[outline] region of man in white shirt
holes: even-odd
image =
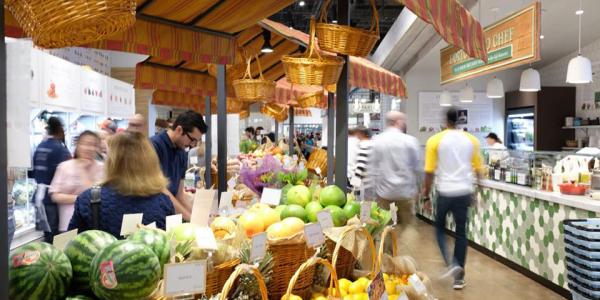
[[[347,176],[349,181],[352,177],[353,175],[353,171],[355,168],[357,151],[358,149],[358,144],[359,140],[358,139],[355,135],[355,130],[353,129],[349,129],[348,134],[348,141],[347,145],[348,149],[347,153],[348,157],[347,168]]]

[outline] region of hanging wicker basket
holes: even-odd
[[[237,98],[241,101],[249,102],[264,101],[268,101],[274,98],[276,85],[276,81],[266,80],[264,79],[259,57],[255,56],[259,72],[259,78],[255,79],[252,78],[251,67],[252,57],[246,60],[247,64],[246,71],[242,79],[233,80],[233,86]]]
[[[315,108],[324,108],[323,101],[323,96],[324,96],[322,91],[317,91],[319,92],[308,93],[303,95],[297,99],[297,100],[299,107],[306,108],[314,107]]]
[[[311,153],[309,157],[307,162],[306,167],[308,170],[316,173],[317,168],[321,169],[321,174],[327,174],[328,163],[327,158],[327,151],[323,149],[314,149]]]
[[[27,35],[31,36],[35,45],[45,48],[60,48],[80,45],[100,40],[107,36],[127,29],[135,23],[136,0],[106,0],[102,1],[76,0],[67,1],[59,0],[7,0],[4,5],[12,14]]]
[[[372,16],[370,29],[368,30],[342,25],[327,23],[327,13],[332,0],[324,0],[320,14],[319,21],[316,25],[316,34],[318,38],[319,47],[323,50],[351,56],[366,57],[371,51],[380,38],[379,19],[377,9],[375,4],[375,0],[370,0],[372,12]]]
[[[344,62],[344,58],[330,55],[320,55],[315,44],[315,20],[311,17],[310,26],[310,36],[308,50],[304,54],[289,55],[283,56],[281,60],[283,65],[287,80],[291,83],[306,85],[318,85],[322,86],[336,84],[340,76]]]
[[[261,106],[261,113],[265,115],[269,116],[273,118],[279,122],[281,122],[287,119],[288,115],[288,110],[286,105],[275,103],[266,103]]]

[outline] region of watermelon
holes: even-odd
[[[90,275],[90,283],[92,290],[97,297],[106,300],[118,299],[122,300],[135,299],[144,299],[153,293],[157,286],[161,277],[161,269],[158,257],[154,253],[150,248],[138,242],[127,240],[121,240],[110,245],[99,252],[92,261]]]
[[[141,243],[149,247],[157,256],[159,260],[161,267],[161,271],[164,266],[164,264],[168,262],[170,257],[170,244],[166,232],[159,229],[145,228],[137,231],[133,234],[128,237],[128,240],[136,241]]]
[[[76,295],[74,296],[69,296],[64,300],[94,300],[96,299],[85,295]]]
[[[80,234],[74,239],[67,244],[64,251],[71,263],[73,270],[73,289],[84,292],[86,291],[90,291],[89,280],[90,264],[94,256],[104,248],[118,240],[114,236],[103,231],[95,230],[89,230]]]
[[[15,250],[10,257],[9,264],[9,298],[13,300],[29,299],[44,300],[63,299],[67,293],[72,277],[72,269],[69,260],[65,254],[48,243],[34,242],[25,245]]]

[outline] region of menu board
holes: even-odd
[[[463,103],[459,101],[459,92],[451,92],[453,105],[458,111],[459,117],[457,127],[477,135],[486,134],[492,131],[493,121],[493,100],[488,98],[484,93],[475,93],[475,100],[471,103]],[[419,92],[419,132],[424,133],[435,133],[443,130],[446,126],[446,118],[445,113],[448,107],[443,107],[439,105],[439,100],[442,92]]]
[[[90,113],[104,115],[106,114],[107,84],[107,77],[94,71],[82,67],[81,72],[80,90],[81,96],[81,111]]]
[[[60,111],[71,112],[77,111],[79,107],[81,95],[80,91],[80,76],[81,70],[80,66],[71,63],[62,59],[49,55],[40,55],[41,73],[41,80],[40,85],[42,105],[49,109],[55,109]]]
[[[132,85],[122,81],[111,78],[106,78],[108,79],[107,116],[115,118],[123,118],[121,119],[129,118],[135,114],[135,91]]]

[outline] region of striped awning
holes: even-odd
[[[485,48],[484,33],[481,25],[475,17],[456,0],[402,0],[404,5],[421,19],[426,22],[433,25],[434,28],[445,41],[463,50],[471,57],[480,59],[487,63],[487,52]]]
[[[141,89],[151,89],[177,93],[195,96],[216,96],[216,79],[210,75],[198,72],[194,72],[172,69],[167,67],[159,66],[149,63],[139,63],[136,67],[136,75],[134,87]]]
[[[309,86],[304,86],[296,85],[292,86],[285,78],[283,78],[277,81],[275,100],[277,103],[297,106],[297,99],[308,95],[321,94],[321,100],[319,104],[314,107],[323,108],[327,108],[327,91],[323,91],[323,87]]]
[[[157,90],[153,92],[152,104],[158,105],[162,105],[186,109],[191,109],[204,114],[205,110],[205,99],[204,97],[168,91]],[[227,113],[239,113],[244,110],[248,110],[249,104],[238,101],[233,98],[227,98]],[[217,104],[216,97],[211,97],[211,114],[217,114]]]

